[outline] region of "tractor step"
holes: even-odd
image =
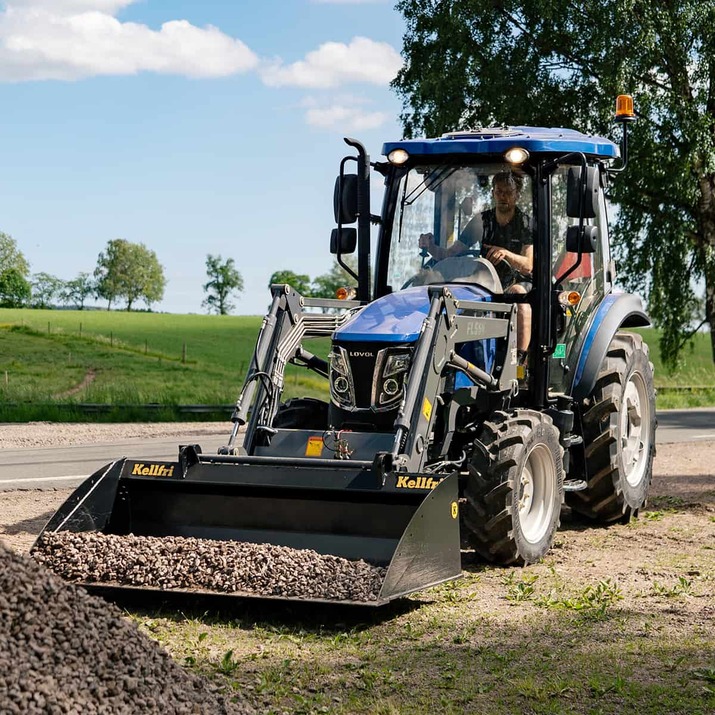
[[[563,487],[565,492],[571,492],[582,491],[586,489],[588,485],[585,480],[577,479],[570,479],[564,481]]]

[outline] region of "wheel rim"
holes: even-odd
[[[554,509],[554,491],[556,487],[556,471],[551,452],[546,445],[538,444],[533,447],[529,453],[520,479],[518,507],[519,520],[524,538],[530,543],[538,543],[550,531]]]
[[[645,379],[640,372],[633,372],[626,383],[620,415],[620,438],[625,477],[628,484],[633,487],[639,486],[644,477],[650,451],[651,433],[650,435],[651,408]]]

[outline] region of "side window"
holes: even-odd
[[[577,291],[581,297],[580,302],[573,306],[564,309],[563,321],[556,340],[564,346],[564,354],[568,356],[576,341],[576,337],[585,327],[591,314],[603,295],[604,289],[604,263],[609,260],[608,255],[603,256],[608,245],[606,210],[603,192],[600,192],[596,219],[586,219],[586,225],[595,225],[598,229],[597,249],[593,254],[582,254],[581,261],[567,277],[561,281],[562,289],[566,291]],[[578,254],[566,252],[566,236],[569,225],[578,225],[578,218],[568,217],[566,204],[568,165],[557,169],[552,177],[552,221],[551,225],[552,241],[552,279],[555,281],[577,264]],[[550,385],[554,389],[564,389],[565,372],[556,369],[555,362],[551,371]]]
[[[599,196],[599,204],[596,218],[584,221],[588,225],[595,225],[598,229],[597,249],[595,253],[582,255],[581,261],[563,282],[563,290],[575,290],[581,293],[583,299],[603,284],[604,263],[610,259],[604,255],[604,247],[608,246],[607,221],[604,195],[602,191]],[[566,191],[569,166],[559,167],[552,177],[552,220],[553,280],[557,279],[577,263],[577,254],[566,252],[566,234],[569,226],[578,224],[578,218],[568,217],[566,209]]]

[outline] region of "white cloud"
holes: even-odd
[[[323,129],[337,130],[341,132],[362,131],[374,129],[385,123],[388,118],[387,113],[379,111],[372,111],[364,106],[366,103],[364,99],[356,97],[344,96],[322,103],[313,98],[307,98],[302,102],[305,109],[305,121],[310,126]]]
[[[266,65],[261,71],[263,81],[271,87],[292,86],[308,88],[330,88],[357,82],[386,85],[394,78],[403,63],[398,52],[388,43],[377,42],[363,37],[355,37],[348,45],[336,42],[326,42],[317,49],[308,53],[305,59],[286,66],[279,60]]]
[[[137,0],[10,0],[0,18],[0,80],[57,79],[70,80],[99,75],[118,75],[133,74],[143,71],[201,77],[225,76],[254,69],[258,64],[258,57],[243,43],[210,26],[199,28],[184,20],[165,22],[158,31],[142,24],[119,21],[113,14]]]

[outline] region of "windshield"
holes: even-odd
[[[533,244],[533,192],[531,176],[507,164],[489,164],[477,166],[451,165],[426,165],[413,167],[400,180],[392,234],[388,272],[388,282],[394,291],[409,285],[448,282],[484,283],[486,274],[493,273],[486,254],[493,245],[521,254]]]

